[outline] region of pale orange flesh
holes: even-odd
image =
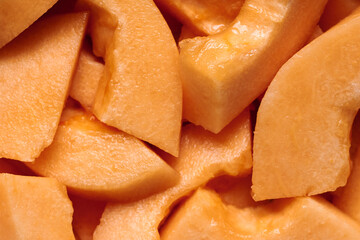
[[[91,48],[87,42],[85,42],[80,53],[78,64],[72,82],[69,95],[74,99],[78,101],[85,109],[91,112],[92,111],[99,83],[103,74],[104,68],[104,64],[97,58],[93,54]]]
[[[0,48],[1,48],[17,36],[27,28],[57,2],[57,0],[34,0],[30,1],[16,0],[2,0],[0,3]]]
[[[17,38],[0,50],[0,96],[0,145],[0,157],[26,161],[32,161],[52,142],[67,95],[69,85],[77,60],[87,21],[87,14],[82,13],[66,14],[47,18],[34,24]]]
[[[159,11],[151,0],[124,0],[120,1],[110,0],[79,0],[77,9],[89,10],[91,14],[90,25],[90,32],[93,42],[94,53],[104,58],[105,64],[105,71],[98,88],[93,111],[99,120],[150,143],[177,157],[179,150],[180,133],[182,114],[182,90],[178,67],[178,51],[175,41],[167,24]]]
[[[188,26],[191,29],[198,34],[205,35],[212,35],[216,33],[220,32],[227,28],[230,24],[236,17],[240,10],[245,0],[155,0],[155,2],[178,18],[183,24]]]
[[[251,154],[251,126],[248,109],[217,135],[208,132],[201,128],[190,124],[184,127],[182,132],[181,147],[180,154],[178,158],[168,156],[166,160],[175,170],[179,172],[181,177],[179,183],[175,186],[163,192],[140,201],[127,204],[108,204],[102,217],[100,225],[96,229],[94,236],[94,240],[107,239],[107,240],[124,239],[128,240],[132,239],[151,240],[159,239],[158,228],[161,223],[166,217],[172,206],[182,198],[200,186],[204,185],[211,179],[217,176],[224,175],[248,175],[251,170],[252,161]]]
[[[360,10],[312,42],[292,57],[280,70],[269,87],[262,101],[257,115],[254,142],[253,192],[255,200],[311,195],[332,191],[341,186],[345,185],[350,172],[349,152],[350,144],[350,130],[356,113],[360,106],[360,50]]]
[[[118,130],[107,126],[96,120],[94,116],[87,114],[82,110],[70,109],[65,109],[63,116],[52,144],[42,152],[40,156],[32,163],[27,164],[33,171],[43,176],[53,177],[68,187],[73,192],[89,198],[123,201],[137,200],[163,190],[176,184],[179,178],[178,173],[175,171],[141,141],[134,137]]]
[[[184,103],[183,114],[184,118],[195,124],[200,125],[212,132],[217,133],[256,99],[259,95],[263,93],[280,67],[297,51],[302,47],[310,36],[319,19],[327,0],[309,0],[277,0],[273,1],[261,0],[248,0],[243,5],[238,16],[230,26],[224,31],[209,37],[198,37],[180,42],[180,72],[183,83],[183,91]]]
[[[360,238],[360,228],[357,223],[323,199],[319,198],[306,197],[290,199],[285,199],[277,200],[271,203],[256,207],[245,208],[241,209],[222,203],[220,197],[211,191],[200,189],[181,206],[177,210],[164,225],[161,232],[161,240],[180,240],[184,239],[191,240],[205,239],[220,240],[258,240],[262,239],[271,240],[289,240],[318,239],[337,240],[342,239],[355,240]]]
[[[71,224],[73,211],[72,205],[67,195],[65,186],[61,184],[54,179],[50,178],[20,176],[4,173],[0,175],[0,233],[1,239],[16,240],[49,239],[75,240]]]

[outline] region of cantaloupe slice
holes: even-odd
[[[200,188],[196,193],[181,206],[168,220],[163,227],[161,233],[161,240],[180,240],[184,239],[191,240],[204,239],[221,240],[225,239],[230,240],[253,240],[258,239],[275,240],[282,240],[325,239],[329,240],[350,239],[354,240],[360,238],[360,228],[357,223],[323,199],[319,198],[307,197],[277,200],[269,204],[253,208],[249,208],[239,209],[232,206],[223,204],[217,194]]]
[[[307,41],[306,45],[307,44],[309,44],[309,43],[317,38],[323,34],[323,32],[319,25],[318,25],[314,28],[313,32]]]
[[[0,175],[0,233],[1,239],[22,240],[45,239],[55,239],[70,240],[75,239],[73,233],[71,224],[72,220],[73,208],[67,194],[65,186],[61,184],[54,179],[38,177],[20,176],[4,173]]]
[[[0,50],[0,77],[1,81],[0,90],[0,157],[2,157],[24,161],[32,161],[52,142],[61,114],[67,94],[69,85],[77,60],[87,21],[87,14],[82,13],[53,16],[36,23],[8,45]]]
[[[348,179],[346,184],[344,188],[339,188],[335,193],[333,198],[333,202],[335,206],[336,206],[344,212],[360,223],[360,184],[359,180],[360,174],[360,147],[359,149],[360,143],[360,114],[358,113],[354,121],[352,131],[351,148],[350,155],[352,162],[352,168],[351,173]]]
[[[218,135],[213,134],[193,125],[188,125],[183,128],[181,143],[181,149],[179,158],[169,157],[166,159],[174,169],[180,173],[181,177],[179,183],[175,186],[163,192],[140,201],[127,204],[111,204],[107,205],[100,224],[96,229],[94,233],[94,240],[107,239],[107,240],[118,239],[137,239],[148,240],[159,239],[158,228],[160,224],[167,215],[171,207],[180,199],[198,187],[203,185],[211,179],[217,176],[226,174],[233,175],[248,175],[251,169],[251,126],[249,116],[249,112],[245,111]]]
[[[188,26],[193,31],[199,34],[210,35],[220,32],[226,28],[236,17],[240,10],[245,0],[154,0],[158,5],[170,12],[180,20],[183,24]]]
[[[178,50],[174,39],[168,26],[159,11],[151,0],[124,0],[120,1],[110,0],[81,0],[77,2],[79,9],[89,10],[91,12],[90,31],[94,46],[94,53],[105,58],[105,71],[95,99],[94,113],[101,121],[150,143],[176,156],[178,156],[182,113],[182,90],[178,67]]]
[[[192,38],[199,36],[198,34],[197,34],[188,27],[184,25],[183,25],[181,29],[181,32],[179,38],[179,42],[185,39]]]
[[[251,192],[251,184],[252,186],[251,178],[251,174],[250,176],[244,177],[222,176],[212,180],[207,184],[207,188],[209,188],[216,191],[216,192],[224,203],[228,205],[232,205],[238,208],[242,208],[246,207],[255,206],[259,204],[252,199]]]
[[[105,202],[93,201],[83,198],[77,196],[71,195],[70,198],[73,204],[74,212],[73,217],[73,221],[72,223],[75,235],[77,240],[93,240],[93,233],[96,227],[100,222],[101,216],[105,207]]]
[[[1,48],[17,36],[34,22],[50,8],[58,1],[56,0],[35,0],[31,1],[15,0],[2,0],[0,3],[0,48]]]
[[[255,200],[311,195],[334,190],[340,186],[345,185],[350,172],[349,155],[350,141],[349,136],[353,120],[360,105],[360,61],[356,60],[360,58],[360,11],[353,15],[312,42],[291,58],[281,69],[269,87],[262,101],[258,112],[255,132],[254,143],[253,190]]]
[[[85,41],[79,57],[78,64],[77,68],[74,75],[70,89],[70,96],[74,99],[78,101],[87,111],[92,111],[99,83],[103,74],[104,69],[104,65],[97,57],[93,55],[91,48],[87,41]]]
[[[213,132],[217,133],[241,112],[264,91],[282,64],[304,45],[311,34],[319,19],[327,0],[309,0],[277,0],[273,1],[261,0],[249,0],[244,3],[236,19],[224,32],[208,37],[189,39],[180,42],[180,71],[182,76],[184,104],[183,113],[184,118]]]
[[[56,135],[52,144],[42,152],[40,156],[32,163],[27,164],[33,171],[43,176],[53,177],[68,187],[76,193],[84,196],[97,199],[126,201],[133,200],[137,200],[175,185],[179,178],[177,172],[168,165],[142,142],[134,137],[118,130],[107,126],[95,119],[95,117],[80,110],[69,109],[65,109],[62,120],[59,125]]]
[[[321,18],[319,23],[321,27],[324,31],[326,31],[346,17],[354,10],[358,7],[360,6],[360,0],[329,0],[326,6],[323,14]]]

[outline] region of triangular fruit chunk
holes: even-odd
[[[1,81],[0,90],[0,157],[8,158],[23,161],[33,161],[53,140],[66,98],[72,74],[77,62],[79,50],[82,42],[87,21],[88,15],[84,13],[75,13],[53,16],[38,22],[33,25],[13,41],[0,50],[0,77]]]
[[[182,116],[182,87],[178,69],[178,57],[179,53],[174,39],[168,26],[160,12],[151,0],[123,0],[119,1],[109,0],[79,0],[77,9],[87,10],[91,12],[90,27],[90,32],[93,42],[94,53],[104,58],[105,64],[104,75],[100,82],[95,100],[93,112],[99,120],[111,126],[115,127],[140,139],[146,141],[175,156],[179,153],[180,132]]]
[[[133,240],[139,239],[146,240],[159,240],[158,227],[168,214],[171,208],[182,198],[187,195],[200,186],[204,185],[210,180],[217,176],[229,174],[234,176],[241,175],[246,176],[251,172],[252,160],[251,154],[252,138],[249,110],[245,110],[242,114],[217,135],[207,131],[200,127],[190,124],[184,127],[182,132],[180,154],[178,158],[167,155],[166,160],[172,167],[180,173],[180,180],[177,185],[160,193],[139,201],[126,204],[108,204],[105,209],[101,222],[94,232],[94,240],[99,240],[103,239],[112,240],[120,239]]]
[[[310,36],[319,19],[327,0],[293,0],[247,0],[243,5],[237,17],[227,29],[217,34],[207,37],[199,37],[191,39],[186,39],[180,42],[180,72],[183,85],[183,96],[184,100],[183,117],[193,123],[215,133],[219,132],[223,128],[255,100],[258,96],[264,92],[278,70],[292,55],[302,47]]]
[[[97,57],[93,55],[91,48],[86,40],[80,52],[77,68],[74,75],[71,85],[69,94],[72,98],[76,100],[87,110],[91,112],[92,111],[99,83],[103,75],[104,69],[104,65]]]
[[[72,228],[72,218],[73,210],[71,202],[68,197],[65,186],[61,184],[54,179],[50,178],[22,176],[2,173],[0,177],[0,233],[1,239],[15,240],[50,239],[75,240]]]
[[[91,198],[107,200],[119,200],[124,201],[137,200],[175,185],[179,178],[178,173],[168,165],[163,160],[141,141],[134,137],[102,123],[93,116],[79,109],[66,108],[64,112],[53,142],[50,146],[43,151],[39,157],[32,163],[26,163],[33,171],[43,176],[55,178],[76,193]]]
[[[184,239],[191,240],[205,239],[220,240],[254,240],[258,239],[275,240],[286,240],[290,239],[294,240],[313,239],[339,240],[340,239],[355,240],[360,238],[360,227],[354,220],[344,214],[324,199],[313,197],[303,197],[291,199],[281,199],[258,207],[242,208],[236,208],[230,205],[225,205],[217,194],[208,190],[200,189],[181,206],[177,210],[164,225],[161,232],[161,240],[180,240]]]
[[[345,184],[350,173],[350,162],[349,155],[351,127],[355,116],[360,106],[360,60],[360,10],[355,13],[313,41],[291,58],[280,70],[269,87],[259,107],[254,137],[253,196],[255,200],[311,195],[332,191]]]
[[[58,1],[56,0],[34,0],[30,1],[16,0],[2,0],[0,3],[0,41],[0,48],[1,48],[17,36],[34,22],[50,8]]]

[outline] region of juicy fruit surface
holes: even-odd
[[[178,158],[172,157],[168,155],[165,159],[180,175],[180,179],[179,183],[163,192],[137,202],[126,204],[110,204],[106,207],[100,223],[94,234],[94,240],[107,239],[159,239],[158,228],[160,224],[167,215],[173,205],[183,197],[189,194],[198,187],[204,185],[211,179],[217,176],[226,174],[233,175],[246,175],[250,172],[252,163],[251,154],[251,126],[248,111],[245,111],[218,135],[208,132],[201,128],[193,125],[188,125],[183,128],[181,143],[181,150]]]
[[[79,13],[55,16],[36,23],[8,45],[0,49],[0,96],[0,117],[0,157],[4,157],[24,161],[32,161],[52,142],[66,97],[72,75],[77,59],[87,20],[87,14]]]
[[[52,239],[75,240],[71,226],[73,210],[72,205],[67,195],[65,186],[59,183],[55,179],[23,176],[18,176],[10,174],[0,174],[0,235],[2,239],[22,240],[45,239]]]
[[[0,48],[1,48],[13,39],[33,23],[51,7],[58,1],[56,0],[35,0],[31,1],[15,0],[2,0],[0,3],[0,30],[1,34],[0,39]]]
[[[237,15],[239,13],[240,9],[244,2],[244,0],[181,0],[155,0],[155,2],[161,6],[164,6],[167,10],[171,12],[182,22],[186,25],[190,27],[193,31],[200,34],[211,35],[222,31],[227,28]]]
[[[104,23],[103,25],[90,24],[90,30],[94,43],[94,49],[105,59],[105,71],[95,99],[94,113],[102,122],[135,136],[177,156],[179,151],[182,105],[182,94],[181,83],[178,71],[178,52],[174,38],[159,11],[151,0],[132,1],[130,0],[122,1],[105,0],[101,1],[83,0],[78,3],[80,9],[89,9],[94,16],[93,20]],[[103,40],[103,32],[113,36],[109,39]]]
[[[320,198],[313,198],[307,197],[277,200],[272,203],[253,208],[236,208],[232,206],[223,204],[218,195],[211,191],[200,189],[181,206],[170,218],[166,226],[162,228],[161,237],[162,240],[193,239],[227,239],[231,240],[252,239],[292,239],[296,240],[309,239],[358,239],[360,236],[360,228],[354,221],[327,202]]]
[[[79,60],[78,65],[73,78],[69,95],[74,99],[78,101],[85,109],[91,112],[92,111],[99,83],[103,75],[104,68],[104,64],[97,59],[93,54],[89,45],[87,42],[85,42],[79,56]]]
[[[224,32],[208,37],[201,37],[185,40],[180,43],[180,73],[183,81],[184,103],[184,118],[213,132],[217,133],[241,112],[265,90],[282,64],[301,48],[310,35],[319,19],[326,2],[325,0],[318,1],[306,0],[291,1],[279,0],[275,1],[249,0],[244,3],[239,14],[232,24]]]
[[[334,190],[340,186],[345,185],[350,172],[349,156],[350,140],[349,136],[353,120],[360,105],[360,84],[359,80],[360,66],[358,59],[360,55],[360,11],[321,36],[300,51],[286,63],[278,73],[269,87],[263,99],[258,112],[254,140],[253,192],[255,200],[310,195]]]
[[[118,130],[107,126],[103,124],[90,115],[80,110],[64,109],[63,120],[60,124],[52,144],[42,152],[40,156],[34,162],[26,165],[38,174],[49,177],[54,177],[77,193],[92,198],[99,198],[105,200],[119,200],[126,201],[142,198],[165,189],[175,184],[178,179],[178,174],[142,142],[134,137]]]

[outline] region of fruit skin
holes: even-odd
[[[92,115],[86,113],[80,109],[66,108],[63,113],[62,119],[58,127],[53,143],[41,153],[41,155],[32,163],[28,163],[27,166],[39,175],[56,178],[60,182],[67,186],[72,192],[88,198],[111,201],[132,201],[140,199],[161,191],[176,184],[179,178],[179,174],[167,164],[141,141],[134,137],[104,124],[99,121]]]
[[[249,0],[244,3],[238,16],[228,28],[221,33],[208,37],[201,37],[180,41],[180,72],[183,83],[183,96],[184,100],[183,117],[194,124],[203,126],[207,130],[217,133],[264,92],[278,70],[292,55],[302,47],[310,36],[319,19],[327,0],[314,1],[310,0],[299,0],[291,1],[277,0],[273,1],[261,0]]]
[[[330,240],[349,239],[360,239],[360,228],[357,223],[337,209],[327,201],[319,197],[302,197],[298,198],[277,200],[257,207],[243,208],[238,208],[222,203],[220,198],[215,192],[199,188],[185,203],[183,203],[171,216],[163,226],[161,230],[161,240],[174,240],[185,239],[190,240],[201,239],[224,240],[222,239],[235,240],[258,240],[262,239],[271,240],[281,240],[326,239]]]
[[[90,11],[91,15],[89,29],[93,43],[93,49],[95,54],[104,58],[105,64],[104,74],[97,92],[93,112],[97,118],[108,125],[115,127],[140,139],[146,141],[175,156],[179,154],[179,146],[182,115],[182,88],[178,68],[178,50],[170,29],[159,11],[151,0],[124,0],[120,1],[110,0],[79,0],[76,8]]]
[[[75,240],[71,224],[73,211],[72,204],[67,195],[65,186],[61,184],[54,179],[50,178],[22,176],[2,173],[0,176],[0,233],[1,239],[22,240],[47,239]]]
[[[256,200],[312,195],[334,190],[346,184],[350,171],[349,153],[350,143],[350,133],[353,120],[360,106],[360,85],[359,81],[360,67],[360,44],[360,11],[358,11],[313,41],[292,57],[280,70],[270,85],[259,107],[254,137],[254,149],[253,184],[252,189]]]
[[[98,240],[105,239],[110,240],[114,239],[139,240],[159,240],[158,227],[164,220],[169,213],[170,209],[184,197],[188,195],[197,188],[204,185],[210,180],[220,175],[245,176],[251,173],[252,161],[251,151],[252,141],[252,137],[249,111],[246,110],[220,133],[216,135],[203,129],[201,127],[190,124],[184,127],[182,131],[181,146],[180,154],[178,158],[173,157],[168,154],[161,154],[164,159],[180,174],[180,180],[177,185],[162,192],[139,201],[126,204],[108,204],[105,209],[101,222],[94,232],[94,240]]]
[[[0,3],[0,33],[1,31],[0,40],[0,49],[4,46],[32,24],[34,22],[50,8],[58,1],[56,0],[35,0],[31,1],[15,0],[2,0]]]
[[[204,35],[212,35],[220,32],[227,28],[236,17],[240,10],[245,0],[174,0],[155,0],[156,4],[170,12],[186,26],[190,29],[197,34]]]
[[[52,142],[67,95],[70,82],[76,64],[88,17],[87,13],[75,13],[55,16],[44,19],[34,24],[13,41],[0,50],[0,77],[1,81],[0,92],[0,137],[0,157],[29,162],[38,157],[42,150]]]

